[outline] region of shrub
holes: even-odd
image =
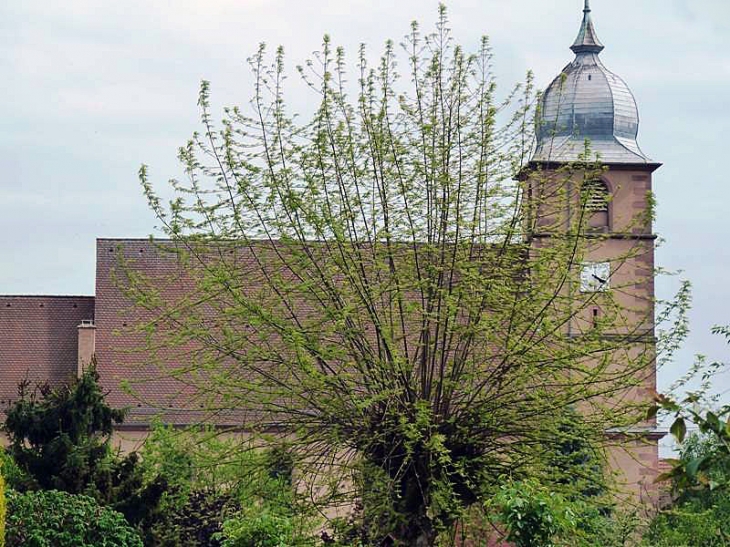
[[[553,547],[555,539],[560,535],[577,530],[577,518],[573,510],[563,497],[544,488],[534,481],[526,480],[519,482],[509,482],[502,487],[489,505],[489,509],[493,510],[496,518],[506,531],[506,540],[519,547]]]
[[[0,547],[5,547],[5,534],[6,512],[5,482],[4,477],[0,473]]]
[[[672,507],[660,513],[651,523],[645,535],[648,544],[654,547],[673,547],[677,545],[689,545],[699,547],[710,547],[730,545],[730,493],[726,485],[730,484],[730,460],[721,456],[725,447],[720,436],[693,434],[686,438],[681,445],[680,458],[675,463],[674,469],[669,475],[672,479],[672,488],[675,498]]]
[[[676,502],[674,507],[659,514],[651,523],[645,535],[646,542],[653,547],[672,547],[686,545],[690,545],[694,547],[724,547],[730,544],[730,495],[724,491],[718,491],[691,498],[687,492],[682,493],[686,500]]]
[[[73,495],[59,491],[44,491],[21,493],[9,491],[6,536],[6,547],[142,547],[142,541],[120,513],[98,505],[94,499],[81,495]]]
[[[262,508],[254,513],[239,516],[224,523],[225,539],[222,547],[288,547],[293,544],[295,530],[290,516],[279,514],[267,508]]]
[[[258,471],[251,474],[248,481],[239,483],[236,493],[240,501],[240,509],[223,523],[222,547],[289,547],[314,545],[312,519],[308,517],[306,510],[297,504],[293,486],[290,461],[281,450],[275,450],[263,455],[263,464]]]

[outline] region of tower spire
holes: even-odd
[[[577,54],[584,53],[600,53],[604,47],[598,38],[592,20],[591,15],[590,0],[585,0],[583,14],[583,19],[579,33],[574,43],[570,49]]]

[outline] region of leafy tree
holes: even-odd
[[[691,545],[701,547],[725,546],[730,544],[730,492],[725,488],[707,488],[711,484],[726,484],[730,476],[730,467],[724,462],[715,461],[711,466],[706,466],[702,472],[688,474],[687,469],[691,471],[698,462],[710,462],[718,449],[717,440],[712,437],[693,434],[685,439],[681,446],[680,457],[674,468],[683,472],[675,472],[672,482],[674,498],[671,507],[663,509],[651,523],[646,534],[647,541],[653,546],[658,547],[678,545]]]
[[[156,547],[214,547],[224,545],[254,545],[246,541],[271,539],[279,534],[272,526],[276,523],[283,523],[289,531],[303,534],[305,520],[293,498],[292,469],[290,458],[281,446],[276,450],[260,450],[253,446],[242,450],[241,441],[235,434],[224,438],[214,428],[196,427],[183,430],[156,423],[142,450],[140,468],[144,477],[143,484],[163,483],[165,487],[155,511],[140,522],[145,544]]]
[[[557,422],[555,441],[548,447],[548,453],[545,458],[545,466],[549,474],[545,481],[571,501],[595,501],[599,506],[606,501],[601,499],[609,490],[609,485],[604,472],[605,459],[600,449],[602,432],[598,432],[585,425],[583,418],[572,409],[567,409],[562,419]]]
[[[256,483],[249,483],[249,487],[255,484],[257,488],[248,488],[240,492],[242,504],[240,510],[223,523],[222,547],[277,547],[314,546],[316,543],[306,514],[299,511],[294,499],[294,491],[285,479],[260,476]]]
[[[105,402],[96,366],[92,363],[80,378],[69,384],[55,389],[45,384],[31,390],[27,381],[19,385],[19,399],[8,408],[5,429],[10,441],[9,452],[15,463],[37,487],[44,489],[57,489],[73,493],[84,493],[94,481],[109,454],[109,439],[114,425],[123,422],[124,411],[110,408]]]
[[[711,490],[720,489],[730,489],[730,405],[726,405],[717,410],[703,410],[701,404],[706,394],[710,380],[721,367],[723,363],[713,363],[703,374],[703,386],[698,391],[690,392],[680,403],[665,395],[656,395],[655,403],[648,411],[648,416],[655,416],[661,409],[675,418],[669,431],[684,448],[680,459],[672,461],[673,469],[659,479],[671,479],[675,488],[681,490],[703,487]],[[708,438],[700,444],[694,439],[684,446],[688,423],[694,423],[702,434]],[[730,344],[730,327],[714,327],[713,332],[724,336]]]
[[[32,484],[33,480],[29,478],[25,472],[18,467],[11,455],[9,455],[5,449],[0,450],[0,473],[3,477],[8,488],[19,490],[23,490],[27,485]]]
[[[663,410],[674,417],[670,431],[680,445],[680,458],[670,461],[673,469],[661,476],[659,480],[670,481],[674,499],[672,505],[661,512],[652,522],[646,534],[648,542],[658,547],[683,544],[710,547],[730,545],[730,404],[713,411],[704,409],[707,405],[706,395],[715,375],[724,365],[720,363],[713,363],[708,366],[700,359],[689,375],[680,384],[685,385],[690,377],[701,373],[702,384],[699,390],[688,393],[680,403],[665,395],[657,395],[655,405],[649,409],[649,416]],[[730,329],[726,327],[715,327],[713,333],[723,335],[730,343]],[[697,426],[698,432],[687,436],[687,425],[691,423]]]
[[[372,518],[384,527],[377,534],[411,545],[433,545],[439,531],[451,529],[467,508],[485,500],[497,489],[497,477],[533,468],[556,437],[555,425],[566,409],[579,405],[594,431],[631,424],[641,419],[623,396],[643,380],[656,355],[645,325],[653,323],[653,309],[627,309],[614,292],[579,293],[578,267],[600,238],[589,229],[582,183],[601,175],[588,146],[583,161],[551,173],[526,170],[532,136],[535,95],[531,79],[498,98],[487,39],[473,54],[454,43],[442,5],[435,32],[424,36],[415,22],[403,45],[404,60],[389,41],[379,62],[372,66],[364,46],[357,57],[354,80],[348,75],[345,54],[326,37],[321,51],[299,73],[321,102],[308,122],[290,114],[286,104],[284,54],[280,48],[270,63],[263,45],[250,61],[256,83],[250,110],[227,108],[220,129],[211,115],[208,82],[203,82],[199,98],[203,127],[179,153],[188,181],[172,181],[177,194],[167,208],[155,192],[144,165],[139,174],[149,202],[171,242],[160,244],[160,253],[174,253],[194,291],[166,290],[165,279],[145,276],[127,262],[122,285],[150,319],[138,325],[146,337],[149,364],[197,389],[195,403],[204,402],[213,415],[237,416],[253,435],[261,432],[269,443],[286,442],[293,453],[303,486],[319,504],[375,503],[392,518]],[[168,348],[184,347],[186,366],[168,367]],[[617,265],[647,250],[638,243],[612,259]],[[574,203],[568,215],[546,213],[567,202]],[[652,212],[634,220],[643,227]],[[551,238],[532,237],[538,232],[554,234]],[[383,493],[375,502],[366,491]]]
[[[94,499],[81,495],[73,495],[59,491],[42,491],[22,493],[10,491],[8,498],[8,516],[6,532],[6,546],[14,547],[143,547],[140,538],[120,513],[98,505]]]

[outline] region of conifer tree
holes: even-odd
[[[91,364],[80,378],[69,384],[56,388],[46,384],[32,389],[27,381],[19,385],[19,398],[8,409],[4,428],[10,440],[9,453],[17,465],[34,482],[31,486],[47,489],[56,489],[76,494],[88,491],[98,474],[98,470],[109,454],[109,441],[114,425],[123,422],[124,410],[113,409],[106,404],[95,363]]]

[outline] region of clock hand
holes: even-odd
[[[595,274],[592,274],[592,278],[593,277],[597,280],[602,284],[605,284],[607,280],[605,279],[603,279]]]

